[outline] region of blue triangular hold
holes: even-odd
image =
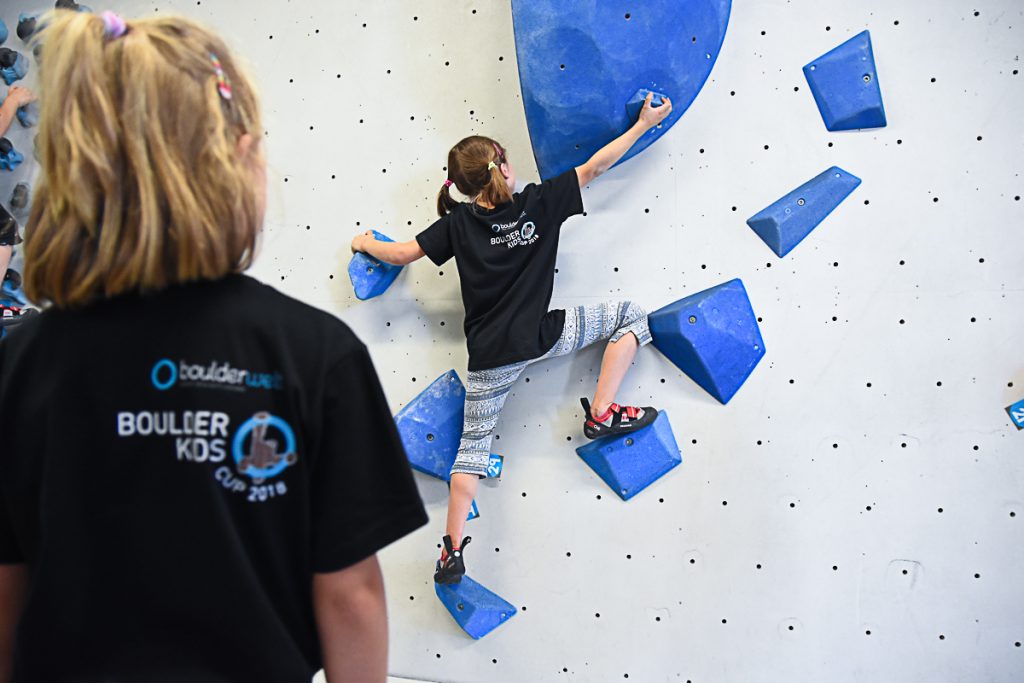
[[[457,454],[463,427],[465,389],[455,370],[450,370],[438,378],[402,409],[395,417],[397,426],[411,465],[416,470],[446,481],[450,479],[450,471]]]
[[[464,576],[459,584],[444,585],[435,583],[435,593],[462,629],[475,639],[481,638],[513,617],[517,611],[515,607],[468,576]]]
[[[869,32],[865,30],[802,68],[827,129],[833,131],[883,127],[887,125]]]
[[[639,89],[634,94],[625,104],[628,120],[632,122],[637,121],[646,99],[647,95],[652,92],[646,89]],[[651,106],[654,108],[661,106],[665,95],[658,92],[653,92]]]
[[[378,296],[388,289],[402,270],[403,266],[385,263],[368,254],[360,252],[353,255],[348,268],[348,273],[358,300],[365,300]],[[392,239],[376,231],[372,231],[378,241],[393,242]]]
[[[750,374],[766,351],[753,310],[741,279],[735,279],[682,299],[649,315],[649,323],[655,347],[699,385],[724,404],[728,402]]]
[[[622,500],[628,500],[673,468],[681,463],[681,456],[667,414],[663,410],[651,425],[635,432],[621,436],[598,439],[576,449],[578,454],[609,486]]]
[[[823,220],[861,183],[860,179],[838,167],[833,166],[791,192],[748,219],[747,223],[778,256],[784,257]]]

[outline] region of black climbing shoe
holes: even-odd
[[[652,424],[658,415],[658,411],[652,407],[645,407],[623,406],[613,403],[606,414],[605,419],[600,421],[592,415],[591,406],[587,398],[581,398],[581,403],[585,412],[584,435],[591,440],[606,436],[627,434]]]
[[[9,329],[23,322],[29,317],[38,313],[37,309],[10,306],[4,305],[0,305],[0,328]]]
[[[434,577],[435,582],[439,584],[455,584],[460,583],[466,571],[463,555],[464,548],[470,543],[471,537],[464,537],[460,549],[454,549],[450,535],[444,535],[443,540],[445,551],[437,562]]]

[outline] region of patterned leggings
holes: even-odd
[[[627,333],[634,333],[641,347],[652,341],[646,312],[634,303],[623,301],[570,308],[565,310],[565,324],[561,337],[547,353],[538,358],[481,371],[469,371],[467,379],[463,431],[458,454],[450,473],[474,474],[486,478],[493,432],[511,387],[526,368],[537,361],[569,354],[601,340],[617,341]]]

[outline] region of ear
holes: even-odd
[[[241,159],[248,159],[255,150],[255,147],[257,143],[254,137],[248,133],[243,133],[238,139],[236,143],[236,155]]]
[[[511,170],[508,163],[507,162],[500,164],[499,169],[505,179],[508,180],[510,177],[510,172]]]

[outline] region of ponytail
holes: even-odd
[[[497,206],[512,200],[512,194],[500,166],[507,163],[505,150],[493,139],[482,136],[471,136],[462,140],[451,149],[448,156],[448,167],[449,178],[438,194],[437,206],[438,214],[443,217],[455,209],[459,203],[451,195],[449,187],[454,184],[461,194]]]

